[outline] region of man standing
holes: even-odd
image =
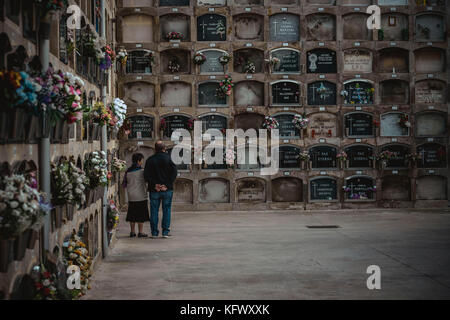
[[[173,184],[177,176],[177,170],[175,165],[166,151],[166,147],[162,141],[157,141],[155,144],[155,149],[156,153],[152,156],[148,158],[145,165],[144,174],[145,179],[148,184],[148,188],[150,195],[150,218],[151,234],[152,238],[156,238],[159,234],[158,225],[158,217],[160,204],[162,201],[162,210],[163,212],[161,228],[162,226],[162,237],[167,239],[170,235],[171,208],[173,193]]]

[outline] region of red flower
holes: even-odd
[[[35,286],[38,290],[42,289],[43,285],[39,282],[37,282],[36,281]]]
[[[44,288],[44,295],[48,296],[49,294],[50,296],[50,289],[48,288]]]
[[[48,279],[49,279],[51,275],[50,272],[47,271],[43,273],[43,276]]]

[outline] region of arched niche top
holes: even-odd
[[[242,13],[233,16],[234,34],[235,40],[254,41],[264,41],[264,17],[261,15],[253,13]]]
[[[298,15],[290,13],[277,13],[269,16],[269,31],[270,41],[277,42],[296,42],[300,40],[300,20]]]
[[[326,13],[312,13],[306,16],[307,36],[307,41],[332,41],[336,40],[336,16],[332,14]]]

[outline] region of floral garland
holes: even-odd
[[[86,294],[90,287],[89,283],[91,274],[90,269],[92,261],[86,248],[86,246],[78,235],[74,232],[71,237],[70,241],[66,245],[64,249],[64,257],[68,266],[74,265],[80,267],[80,282],[81,288],[71,290],[73,298],[76,298]]]
[[[222,39],[226,32],[226,28],[223,22],[223,20],[219,20],[216,26],[216,34],[220,35],[221,40]]]
[[[17,107],[25,107],[34,108],[37,103],[37,93],[40,89],[40,86],[24,71],[19,72],[13,71],[0,71],[0,99],[2,102],[2,107],[5,106],[11,109]]]
[[[279,124],[277,120],[274,118],[270,116],[266,116],[264,121],[262,125],[263,128],[270,130],[278,128]]]
[[[226,52],[223,56],[219,57],[219,63],[223,65],[223,66],[227,64],[231,61],[232,57],[227,53]]]
[[[382,160],[386,161],[391,159],[395,154],[394,152],[388,150],[384,150],[378,154],[377,160]]]
[[[107,165],[108,165],[106,158],[106,153],[103,151],[95,152],[90,153],[88,157],[85,161],[84,166],[86,174],[89,179],[89,188],[92,190],[99,186],[106,186],[108,183],[108,169]]]
[[[168,69],[173,73],[179,72],[180,66],[180,64],[178,58],[175,57],[169,61]]]
[[[78,121],[82,120],[83,116],[83,108],[81,104],[81,98],[82,90],[84,86],[84,83],[82,79],[68,72],[67,71],[64,75],[65,82],[64,86],[67,96],[66,108],[63,112],[66,114],[66,118],[69,124]]]
[[[126,161],[119,159],[116,157],[114,157],[111,164],[111,168],[113,172],[121,172],[125,170],[126,166]]]
[[[231,93],[234,86],[234,84],[232,78],[229,76],[227,74],[223,80],[219,82],[218,95],[223,97],[224,96],[229,96]]]
[[[197,52],[194,56],[194,64],[198,65],[202,65],[206,60],[207,59],[205,54],[200,52]]]
[[[308,125],[309,123],[309,119],[301,115],[295,114],[297,115],[294,115],[292,122],[296,128],[300,130],[301,129],[305,129]]]
[[[125,117],[126,119],[127,106],[124,101],[116,97],[110,107],[110,109],[113,115],[116,119],[115,127],[119,128],[124,124]]]
[[[251,74],[255,73],[256,69],[256,65],[252,62],[251,61],[247,61],[244,66],[243,68],[243,72],[246,73],[253,73]]]
[[[166,35],[166,39],[171,40],[179,40],[183,38],[184,37],[183,33],[172,31],[173,32],[168,32]]]

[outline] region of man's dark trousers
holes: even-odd
[[[159,232],[158,227],[158,216],[160,204],[162,203],[162,213],[163,211],[162,220],[162,236],[168,235],[170,231],[171,213],[171,208],[173,193],[172,189],[166,191],[154,192],[150,192],[150,212],[151,210],[150,220],[151,232],[152,236],[158,236]]]

